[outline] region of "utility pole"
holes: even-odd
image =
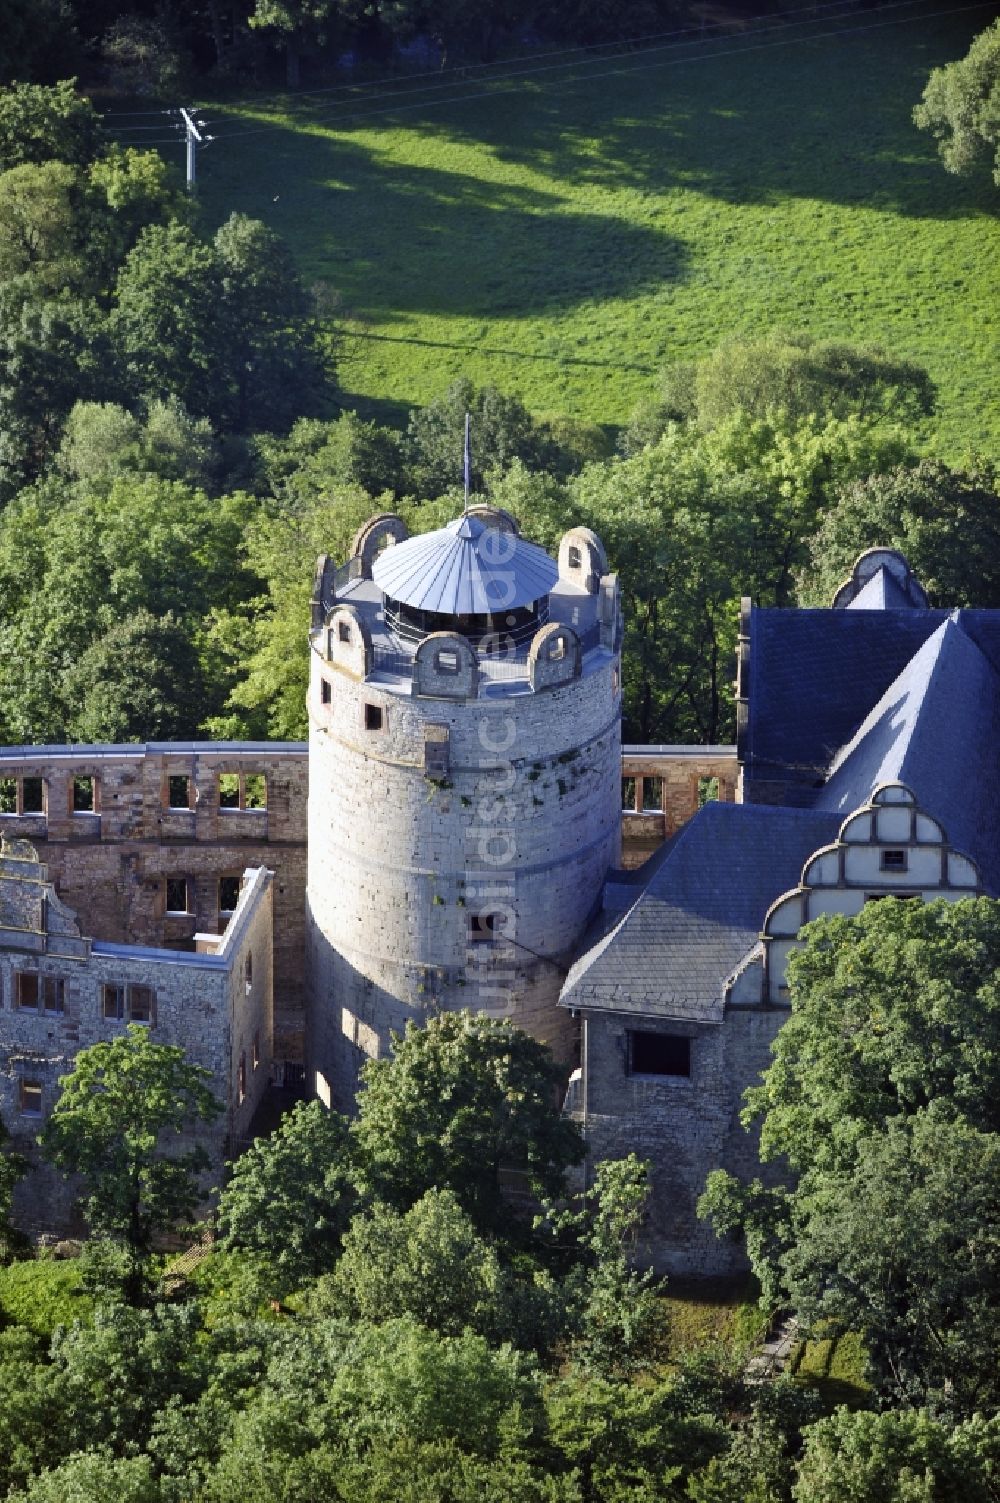
[[[204,127],[204,121],[195,121],[190,110],[180,107],[179,111],[184,124],[186,140],[186,183],[189,192],[193,192],[196,185],[196,154],[198,145],[202,145],[214,139],[210,136],[203,136],[199,127]]]

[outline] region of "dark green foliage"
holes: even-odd
[[[958,471],[931,459],[853,482],[842,489],[809,543],[810,558],[799,585],[803,605],[828,606],[836,589],[849,577],[856,557],[868,547],[887,546],[901,549],[934,605],[946,607],[969,605],[996,608],[1000,603],[1000,483],[992,463]]]
[[[220,1199],[217,1216],[219,1244],[222,1249],[239,1249],[264,1254],[284,1292],[333,1267],[342,1239],[358,1203],[353,1185],[354,1155],[346,1122],[315,1101],[297,1104],[269,1137],[258,1139],[234,1165]]]
[[[170,613],[158,618],[141,609],[112,624],[67,669],[61,684],[68,701],[76,707],[66,723],[71,741],[86,743],[113,743],[154,739],[167,741],[182,739],[190,727],[197,724],[204,706],[205,690],[196,649],[183,625]]]
[[[242,537],[255,504],[240,495],[213,502],[203,492],[149,475],[123,475],[103,487],[53,483],[23,492],[0,516],[0,739],[10,743],[64,741],[75,723],[114,723],[142,738],[152,733],[141,717],[148,712],[181,736],[194,736],[207,710],[221,708],[236,672],[218,646],[224,613],[255,592],[255,578],[241,567]],[[92,683],[78,665],[85,656],[107,664],[106,638],[112,631],[129,656],[113,666],[109,684]],[[142,446],[156,444],[153,417],[138,435]],[[142,700],[130,706],[131,685]],[[156,659],[143,662],[147,649]]]
[[[711,1176],[700,1207],[720,1233],[743,1230],[754,1266],[769,1301],[793,1304],[808,1326],[862,1331],[880,1391],[900,1402],[945,1404],[960,1415],[997,1408],[995,1329],[1000,1313],[1000,1081],[1000,904],[984,898],[957,902],[870,904],[855,919],[823,918],[806,927],[803,944],[788,963],[792,1014],[777,1037],[772,1064],[762,1084],[747,1091],[745,1122],[762,1117],[761,1154],[787,1163],[798,1176],[792,1187],[745,1186],[721,1170]]]
[[[909,1503],[995,1503],[997,1477],[1000,1466],[1000,1421],[977,1418],[954,1427],[939,1417],[921,1410],[877,1413],[854,1413],[842,1408],[836,1414],[810,1427],[793,1494],[796,1503]]]
[[[511,1207],[501,1192],[501,1171],[521,1171],[535,1190],[554,1196],[562,1190],[566,1170],[584,1156],[578,1127],[560,1115],[556,1096],[562,1076],[546,1048],[510,1024],[479,1013],[441,1013],[421,1029],[410,1023],[390,1058],[365,1063],[355,1132],[363,1180],[377,1196],[405,1211],[432,1188],[450,1189],[479,1232],[492,1234],[513,1228]]]
[[[0,172],[23,163],[44,163],[53,159],[77,167],[87,167],[97,156],[103,144],[98,116],[91,103],[77,92],[74,79],[65,79],[50,87],[20,82],[0,90]]]
[[[465,413],[471,416],[472,486],[480,490],[487,472],[506,472],[517,459],[532,469],[546,469],[555,456],[555,446],[520,401],[489,386],[478,389],[465,377],[453,383],[441,398],[411,412],[408,427],[406,457],[410,485],[419,496],[433,498],[463,483]]]

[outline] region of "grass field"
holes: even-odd
[[[705,353],[727,334],[759,335],[773,326],[883,344],[926,364],[941,388],[941,412],[924,438],[927,448],[955,460],[973,450],[1000,453],[1000,366],[997,344],[1000,279],[1000,189],[948,177],[909,117],[931,66],[961,55],[996,7],[955,8],[954,0],[856,12],[849,21],[814,20],[748,37],[726,36],[582,62],[538,59],[441,83],[427,78],[320,95],[299,103],[205,109],[217,139],[200,159],[201,197],[213,222],[237,209],[265,219],[290,240],[309,279],[326,281],[337,296],[341,379],[352,405],[386,419],[435,396],[460,372],[518,393],[534,411],[618,424],[654,389],[656,371],[669,361]]]

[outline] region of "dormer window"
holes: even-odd
[[[906,872],[908,865],[908,852],[904,849],[883,849],[881,853],[880,866],[882,871],[889,872]]]

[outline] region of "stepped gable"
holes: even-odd
[[[561,1005],[704,1023],[723,1022],[725,980],[758,939],[763,916],[776,897],[798,880],[804,862],[816,849],[836,837],[841,817],[828,812],[710,802],[683,829],[665,859],[658,863],[642,892],[610,931],[596,939],[571,969],[561,996]]]
[[[956,612],[941,624],[882,695],[852,739],[839,751],[815,807],[845,815],[867,801],[875,787],[888,782],[902,782],[912,789],[919,804],[943,824],[950,842],[977,861],[988,889],[1000,893],[1000,807],[993,775],[1000,736],[1000,675],[964,628],[963,613]]]

